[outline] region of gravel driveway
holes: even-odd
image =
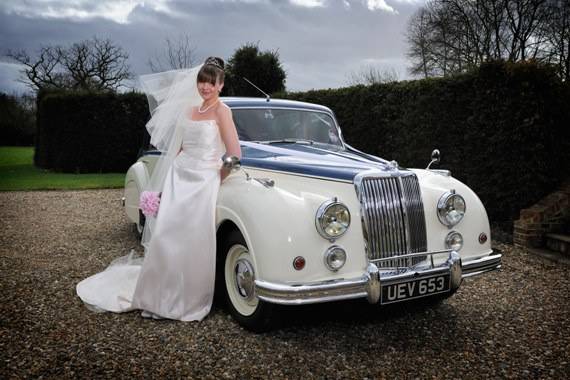
[[[270,333],[255,335],[240,328],[225,311],[217,308],[201,323],[143,319],[138,312],[122,314],[94,313],[86,309],[75,294],[75,283],[104,268],[112,259],[137,247],[137,240],[120,204],[121,190],[84,191],[0,192],[0,378],[97,378],[101,377],[192,378],[467,378],[566,378],[570,372],[570,268],[556,266],[507,245],[497,246],[504,251],[504,270],[466,281],[457,294],[437,307],[402,305],[381,310],[362,302],[348,302],[285,309],[285,326]]]

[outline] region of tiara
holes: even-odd
[[[205,61],[205,65],[211,65],[216,67],[222,70],[224,70],[225,69],[221,66],[216,58],[209,58]]]

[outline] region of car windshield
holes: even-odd
[[[339,148],[343,147],[338,131],[332,118],[329,114],[323,112],[308,110],[263,108],[265,109],[232,109],[234,121],[241,141],[252,141],[270,144],[290,143],[321,144],[331,145]]]

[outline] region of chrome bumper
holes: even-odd
[[[445,274],[450,274],[450,291],[456,290],[461,284],[463,278],[477,275],[501,268],[502,253],[494,252],[490,255],[477,259],[463,262],[456,251],[437,251],[424,253],[405,255],[401,257],[430,256],[437,254],[448,253],[448,258],[442,265],[425,267],[409,268],[399,271],[379,269],[373,262],[369,263],[365,274],[359,278],[334,280],[307,284],[280,284],[272,283],[261,280],[255,280],[255,291],[258,298],[266,302],[289,305],[297,305],[335,301],[367,297],[368,303],[379,303],[382,285],[387,285],[425,278]],[[374,261],[376,262],[385,260],[384,259]]]

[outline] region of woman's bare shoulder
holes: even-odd
[[[216,111],[219,112],[231,113],[231,109],[228,105],[221,101],[220,100],[220,105],[221,106],[217,107]]]
[[[226,119],[232,115],[231,109],[229,106],[222,102],[220,102],[220,104],[216,109],[215,111],[218,118],[222,119]]]

